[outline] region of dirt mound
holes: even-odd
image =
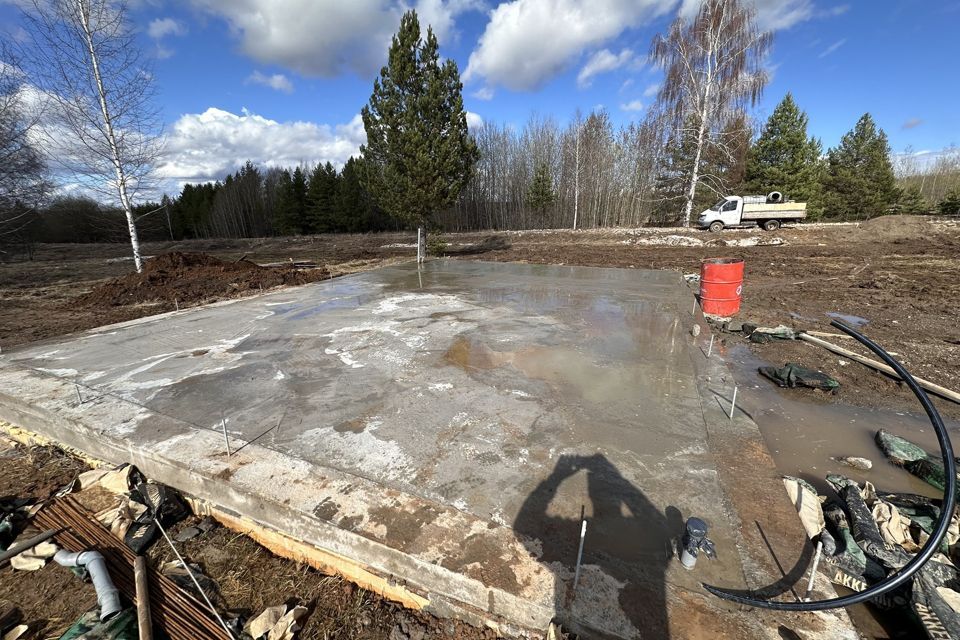
[[[238,297],[246,293],[283,285],[299,285],[329,278],[330,274],[325,268],[302,270],[292,266],[264,267],[245,260],[225,261],[203,253],[172,252],[158,256],[146,262],[142,273],[133,273],[108,281],[77,299],[76,303],[90,307],[107,307],[162,302],[182,306]]]
[[[888,215],[874,218],[862,223],[860,227],[862,234],[866,234],[871,240],[890,240],[898,238],[919,238],[932,232],[929,222],[925,217],[906,215]]]

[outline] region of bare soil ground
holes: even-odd
[[[455,640],[491,640],[498,637],[492,630],[475,628],[459,621],[443,620],[424,613],[406,610],[401,606],[334,576],[325,575],[307,566],[276,556],[246,536],[218,526],[177,546],[189,563],[197,564],[216,587],[212,597],[220,610],[253,617],[269,606],[296,602],[308,607],[308,612],[297,638],[335,640]],[[83,582],[68,569],[50,561],[44,568],[34,572],[15,571],[8,565],[0,570],[0,601],[9,601],[20,610],[23,622],[31,628],[24,640],[59,637],[79,616],[97,605],[93,586]],[[89,467],[84,461],[56,447],[24,447],[0,438],[0,498],[28,498],[38,502],[46,499]],[[153,545],[148,554],[150,566],[155,569],[176,558],[161,540]],[[172,528],[171,534],[174,538],[182,528],[197,524],[199,518],[191,517]]]
[[[746,270],[741,320],[768,326],[780,325],[834,332],[827,312],[866,318],[864,332],[901,358],[913,373],[954,390],[960,390],[960,329],[956,309],[960,293],[960,224],[897,216],[880,218],[862,224],[804,225],[768,233],[757,230],[724,231],[718,234],[672,229],[627,229],[576,231],[535,231],[492,233],[444,234],[450,258],[627,268],[670,269],[686,274],[698,273],[701,259],[722,256],[744,258]],[[172,252],[202,253],[222,260],[220,264],[185,265],[191,258],[160,258],[140,276],[133,275],[126,245],[44,245],[37,248],[35,259],[0,262],[0,348],[212,301],[255,294],[259,290],[350,273],[413,258],[415,235],[398,233],[239,240],[192,241],[146,244],[144,254],[158,256]],[[903,385],[859,365],[840,366],[839,357],[805,343],[780,341],[752,346],[763,359],[778,365],[795,362],[823,370],[841,381],[841,392],[823,400],[867,406],[916,410],[915,401]],[[960,406],[941,400],[937,405],[948,415],[960,418]],[[290,262],[316,263],[315,269],[295,269]],[[849,340],[834,341],[867,354]],[[258,270],[252,265],[287,264]],[[216,284],[203,286],[214,275]]]
[[[864,332],[901,358],[915,374],[960,391],[960,328],[955,307],[960,296],[960,225],[919,219],[883,218],[860,225],[805,225],[768,234],[757,230],[710,233],[678,230],[535,231],[444,235],[450,258],[669,270],[687,274],[698,273],[702,258],[739,257],[747,262],[741,320],[769,326],[784,324],[797,328],[831,331],[829,312],[866,318]],[[0,349],[98,326],[223,299],[257,294],[262,289],[324,279],[414,258],[413,233],[290,238],[159,243],[144,246],[144,255],[180,254],[148,260],[146,273],[135,275],[126,245],[47,245],[38,247],[33,261],[10,258],[0,264]],[[185,544],[187,555],[218,583],[225,607],[252,611],[296,597],[313,605],[303,637],[345,638],[488,637],[485,632],[415,614],[337,579],[276,557],[246,537],[215,529]],[[13,600],[39,628],[40,637],[55,636],[95,602],[92,589],[58,566],[49,566],[31,575],[0,569],[0,599]],[[838,395],[818,395],[823,401],[915,410],[915,400],[901,384],[857,364],[840,365],[838,357],[804,342],[778,341],[750,347],[770,363],[796,362],[825,371],[842,382]],[[0,452],[0,496],[45,498],[84,466],[56,449],[19,450]],[[937,400],[940,410],[954,418],[960,417],[960,406]],[[739,336],[723,335],[727,343],[742,341]],[[315,263],[317,267],[299,268],[289,263]],[[866,354],[847,340],[833,340]],[[157,548],[154,560],[164,559],[164,551]]]

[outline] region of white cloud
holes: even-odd
[[[402,13],[409,6],[406,0],[289,0],[282,2],[274,0],[191,0],[194,6],[225,20],[240,42],[243,53],[262,63],[280,65],[307,75],[333,77],[347,70],[366,76],[376,71],[385,59],[392,34],[397,30]],[[416,6],[421,18],[421,27],[425,32],[427,24],[431,24],[442,46],[448,38],[453,38],[456,17],[463,12],[479,7],[478,0],[418,0]]]
[[[763,30],[775,30],[787,29],[799,23],[815,17],[826,17],[840,15],[845,12],[848,7],[841,6],[822,12],[818,12],[812,0],[746,0],[755,6],[758,27]],[[680,15],[690,18],[696,14],[702,4],[702,0],[683,0],[680,9]]]
[[[237,114],[211,107],[202,113],[182,115],[170,128],[163,158],[158,167],[158,176],[170,183],[197,182],[220,179],[249,160],[264,166],[291,166],[303,163],[314,164],[320,161],[341,165],[352,155],[356,154],[366,138],[361,118],[358,114],[349,123],[333,126],[302,121],[281,123],[247,111]]]
[[[639,100],[634,100],[627,103],[622,103],[619,108],[624,111],[631,112],[637,112],[643,110],[644,104]]]
[[[851,6],[847,4],[842,5],[838,5],[822,10],[818,13],[818,17],[822,17],[826,18],[839,16],[844,14],[848,12]]]
[[[157,57],[162,59],[171,57],[174,51],[164,45],[163,40],[168,37],[178,37],[186,35],[188,31],[187,27],[181,23],[171,18],[160,18],[150,22],[147,28],[147,33],[150,38],[154,40]]]
[[[634,58],[634,54],[632,50],[628,49],[623,49],[619,54],[615,54],[607,49],[601,49],[590,56],[577,76],[577,83],[580,88],[587,88],[592,84],[592,80],[594,76],[615,70],[631,62]]]
[[[456,41],[459,35],[455,27],[456,18],[462,13],[473,10],[483,10],[485,6],[482,0],[417,0],[415,8],[423,30],[426,31],[426,25],[431,25],[442,46],[445,40],[450,41]]]
[[[164,18],[160,19],[156,19],[150,22],[147,29],[147,33],[150,38],[157,40],[161,39],[167,36],[184,36],[187,32],[187,28],[177,21],[171,18]]]
[[[489,87],[485,86],[480,88],[471,94],[474,97],[480,100],[489,101],[494,97],[495,93],[493,89]]]
[[[911,118],[903,123],[902,128],[906,130],[915,128],[919,126],[925,122],[919,118]]]
[[[845,38],[835,42],[825,49],[824,51],[819,54],[818,58],[824,58],[828,56],[833,53],[845,44],[847,40]]]
[[[483,126],[484,121],[480,115],[470,111],[466,111],[466,117],[467,123],[469,130],[473,131]]]
[[[293,83],[283,74],[276,74],[268,75],[264,74],[259,71],[255,71],[246,79],[246,83],[250,83],[262,85],[285,93],[292,93],[294,89]]]
[[[654,83],[649,85],[644,89],[643,94],[644,97],[652,97],[656,95],[659,91],[661,85],[658,83]]]
[[[501,4],[489,12],[490,19],[476,49],[472,52],[464,77],[465,81],[482,80],[489,87],[500,85],[516,91],[534,90],[563,69],[582,52],[611,40],[630,28],[638,26],[670,10],[675,4],[675,0],[598,0],[589,4],[574,0],[513,0]]]

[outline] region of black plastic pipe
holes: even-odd
[[[952,518],[956,501],[957,469],[951,442],[941,417],[925,392],[906,369],[878,345],[849,326],[838,321],[832,321],[831,325],[856,339],[879,357],[898,374],[919,400],[935,431],[941,452],[945,470],[945,488],[941,512],[934,532],[917,555],[900,570],[864,591],[847,596],[812,602],[785,602],[756,599],[703,583],[705,590],[721,598],[756,608],[791,611],[817,611],[851,606],[880,596],[907,583],[939,549],[941,542],[946,535]]]

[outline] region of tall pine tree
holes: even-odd
[[[462,85],[456,63],[448,58],[441,65],[437,39],[430,27],[423,40],[416,12],[411,10],[404,14],[397,34],[393,37],[387,65],[382,68],[369,102],[361,111],[368,143],[361,148],[368,169],[362,173],[366,186],[383,209],[395,218],[420,226],[428,226],[437,212],[453,204],[470,177],[478,156],[477,146],[468,130],[462,95]]]
[[[808,203],[807,212],[812,217],[818,217],[821,211],[822,146],[819,140],[807,135],[808,116],[796,104],[791,94],[787,93],[768,119],[759,137],[748,153],[746,172],[746,190],[754,194],[765,194],[775,190],[794,200]]]
[[[337,220],[340,214],[337,208],[336,202],[338,183],[338,174],[331,162],[318,163],[311,175],[307,195],[307,214],[308,224],[311,232],[316,233],[343,231],[341,221]]]
[[[862,219],[884,214],[897,202],[898,196],[893,170],[890,160],[890,150],[886,134],[876,125],[869,113],[862,116],[853,130],[844,135],[839,145],[829,150],[824,186],[824,208],[826,217],[848,219]]]

